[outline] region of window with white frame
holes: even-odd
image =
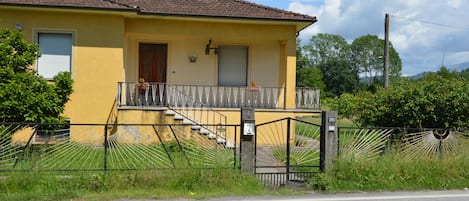
[[[46,79],[51,79],[60,72],[71,72],[72,51],[73,41],[73,37],[71,33],[38,33],[38,42],[41,53],[41,57],[37,60],[37,70],[38,74],[42,76]]]

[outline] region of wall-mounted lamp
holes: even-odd
[[[21,23],[17,23],[15,26],[15,27],[18,31],[22,31],[23,27]]]
[[[195,63],[197,60],[197,56],[196,55],[193,55],[189,56],[189,62],[191,63]]]
[[[218,48],[212,47],[210,47],[212,42],[211,38],[205,48],[205,54],[208,55],[210,54],[210,50],[213,49],[215,54],[219,53],[218,52]]]

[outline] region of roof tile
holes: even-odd
[[[296,13],[257,4],[248,1],[240,0],[0,0],[0,4],[20,5],[31,6],[46,6],[61,7],[84,8],[109,9],[120,10],[137,10],[142,13],[147,14],[170,15],[205,16],[212,17],[250,18],[259,19],[288,20],[316,22],[316,17]]]
[[[32,6],[42,6],[63,7],[67,7],[88,8],[111,9],[128,9],[130,8],[126,5],[122,5],[106,0],[0,0],[0,5],[2,4]]]

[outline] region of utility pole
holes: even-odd
[[[442,63],[441,67],[445,67],[445,53],[443,50],[442,59]]]
[[[385,36],[384,55],[384,68],[383,72],[384,88],[388,88],[389,82],[389,14],[386,13],[385,16]]]

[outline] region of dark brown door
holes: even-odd
[[[141,43],[139,46],[139,78],[144,78],[146,82],[157,82],[164,83],[166,82],[167,64],[167,44],[152,44]]]

